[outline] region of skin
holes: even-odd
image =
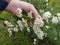
[[[19,8],[23,10],[27,13],[30,11],[32,11],[33,14],[35,18],[40,18],[40,15],[39,14],[33,5],[29,3],[23,1],[17,0],[4,0],[8,3],[9,3],[5,10],[13,14],[14,16],[16,14],[16,10]]]

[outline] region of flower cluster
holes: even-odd
[[[57,13],[57,17],[59,22],[60,22],[60,13]]]
[[[44,34],[42,30],[38,27],[37,26],[33,26],[34,33],[36,34],[39,39],[43,39]]]
[[[31,11],[27,13],[28,15],[28,17],[33,18],[32,13],[32,11]]]
[[[18,19],[17,23],[18,25],[16,25],[16,26],[12,25],[9,21],[4,21],[5,24],[6,24],[6,26],[8,26],[9,27],[8,29],[8,32],[9,32],[9,37],[11,37],[12,33],[13,30],[14,32],[18,32],[18,26],[22,32],[25,26],[27,28],[27,32],[30,32],[30,28],[28,24],[28,22],[27,19],[24,19],[24,17],[22,17],[22,10],[18,8],[16,11],[16,13],[17,15],[16,16],[18,16],[20,18],[22,17],[22,20]],[[33,31],[34,31],[34,33],[37,35],[38,38],[40,39],[43,39],[43,36],[44,36],[44,32],[39,28],[44,26],[44,23],[43,20],[40,18],[36,18],[34,22],[34,25],[33,25]],[[29,18],[33,18],[33,16],[32,16],[32,11],[29,12],[27,13]],[[10,27],[9,26],[10,26]]]
[[[18,28],[17,24],[14,28],[14,25],[10,24],[12,23],[10,22],[6,20],[5,19],[4,23],[8,28],[9,37],[13,36],[12,35],[12,31],[17,32],[18,32]]]
[[[49,20],[47,19],[51,18],[51,14],[50,11],[46,11],[48,12],[43,13],[42,19],[45,20]]]
[[[57,13],[56,16],[52,16],[52,23],[54,24],[58,24],[60,21],[60,13]]]
[[[4,24],[8,27],[12,27],[15,26],[10,23],[12,22],[10,22],[6,20],[5,19]]]
[[[58,18],[57,17],[53,17],[52,19],[52,23],[55,24],[59,23],[58,22]]]
[[[44,25],[44,23],[41,18],[36,18],[34,24],[35,25],[41,27],[45,26]]]
[[[45,21],[50,22],[48,23],[49,24],[49,23],[52,23],[52,24],[58,24],[60,22],[60,13],[57,13],[56,16],[52,16],[52,15],[50,11],[47,11],[45,12],[43,11],[43,15],[40,18],[34,18],[32,29],[34,35],[35,34],[37,36],[38,39],[43,40],[44,38],[48,37],[48,35],[47,32],[44,32],[45,29],[44,28],[46,28],[46,31],[49,30],[51,27],[50,25],[45,24]],[[28,17],[28,19],[26,19],[23,17],[22,10],[18,8],[18,9],[16,10],[16,16],[19,17],[16,23],[18,24],[16,25],[15,26],[11,24],[12,23],[6,20],[4,21],[4,24],[6,24],[7,27],[8,27],[9,37],[11,37],[13,33],[12,33],[12,31],[17,32],[20,30],[21,32],[24,31],[24,28],[26,28],[26,31],[29,33],[31,32],[31,29],[30,29],[31,26],[29,26],[29,24],[28,24],[30,20],[32,20],[33,19],[33,14],[32,14],[32,11],[29,12],[27,13],[28,16],[27,17]],[[36,45],[36,41],[38,41],[34,38],[34,42],[33,41],[34,45]],[[21,20],[19,18],[21,18]],[[56,40],[56,38],[54,38]],[[49,20],[49,19],[51,19]],[[18,28],[18,27],[20,27]],[[47,0],[46,0],[47,1]],[[29,20],[29,21],[28,21]],[[42,28],[43,28],[43,29]]]
[[[36,45],[36,41],[37,41],[35,38],[33,44]]]
[[[18,20],[17,23],[21,31],[25,28],[24,27],[21,20]]]
[[[22,17],[22,11],[19,7],[16,11],[16,16],[20,18]]]
[[[44,34],[42,30],[39,28],[44,26],[44,23],[40,17],[40,19],[36,18],[36,19],[33,26],[34,33],[36,34],[39,39],[43,39]]]

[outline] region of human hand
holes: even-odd
[[[6,10],[12,13],[12,14],[16,15],[16,10],[19,8],[27,12],[28,14],[28,12],[32,11],[33,14],[35,18],[40,18],[40,16],[35,8],[32,4],[22,1],[18,0],[11,0],[7,7],[6,6]]]

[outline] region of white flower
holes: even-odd
[[[45,4],[48,6],[48,3]]]
[[[37,17],[34,23],[34,25],[36,25],[42,27],[44,26],[44,23],[42,19],[40,18],[39,20]]]
[[[36,34],[41,30],[39,26],[35,25],[34,24],[33,29],[35,34]]]
[[[48,29],[51,27],[46,25],[45,27]]]
[[[38,40],[34,39],[34,43],[35,42]]]
[[[33,42],[34,45],[36,45],[36,42]]]
[[[16,11],[16,16],[20,18],[22,17],[22,11],[19,7]]]
[[[13,27],[15,25],[12,25],[9,21],[5,20],[4,23],[7,27]]]
[[[48,20],[46,19],[51,18],[51,13],[48,11],[44,13],[42,17],[43,19],[44,20]]]
[[[40,12],[44,13],[43,12],[45,11],[41,9],[40,8]]]
[[[34,39],[34,43],[33,41],[34,45],[36,45],[36,41],[38,40]]]
[[[19,25],[21,32],[24,28],[24,27],[21,20],[18,20],[17,23]]]
[[[22,17],[22,22],[23,22],[25,27],[28,27],[27,20],[23,18]]]
[[[58,21],[60,22],[60,17],[58,17]]]
[[[47,2],[50,0],[45,0]]]
[[[32,11],[31,11],[27,13],[28,15],[28,17],[33,18],[32,15]]]
[[[8,28],[9,37],[13,36],[12,35],[12,28]]]
[[[57,13],[58,19],[59,23],[60,21],[60,13]]]
[[[36,35],[36,31],[41,28],[37,28],[39,27],[35,25],[34,24],[33,29]]]
[[[55,37],[54,40],[57,40],[59,38]]]
[[[43,31],[39,31],[36,35],[37,35],[39,39],[43,39],[44,34]]]
[[[12,35],[12,31],[10,31],[9,36],[10,38]]]
[[[59,23],[58,22],[58,18],[57,17],[53,17],[52,19],[52,23],[55,24]]]
[[[18,28],[18,25],[16,25],[16,28]]]
[[[51,10],[54,10],[52,7]]]
[[[34,25],[33,28],[34,32],[37,36],[39,39],[43,39],[44,34],[42,30],[38,27]]]
[[[48,34],[46,33],[44,33],[44,35],[46,38]]]
[[[60,13],[57,13],[57,16],[60,17]]]
[[[30,32],[30,28],[28,27],[27,26],[27,31]]]
[[[46,22],[49,23],[49,20],[47,18]]]
[[[43,31],[39,30],[41,31],[38,31],[36,35],[37,35],[39,39],[43,39],[44,34]]]
[[[18,32],[18,28],[16,27],[15,26],[13,30],[16,32]]]

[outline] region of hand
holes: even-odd
[[[33,11],[32,12],[35,18],[40,18],[40,16],[35,8],[32,4],[22,1],[18,0],[11,0],[7,7],[6,6],[6,10],[10,12],[15,15],[16,14],[16,10],[19,8],[27,12],[28,14],[29,11]]]

